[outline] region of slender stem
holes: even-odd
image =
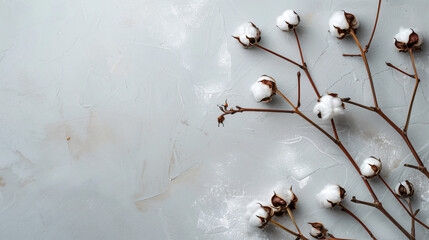
[[[408,198],[406,198],[406,200],[408,204],[410,210],[413,214],[411,228],[411,233],[414,238],[415,236],[415,220],[413,211],[410,199]]]
[[[405,167],[414,168],[412,169],[417,169],[417,170],[421,167],[413,165],[409,164],[404,164]]]
[[[315,85],[313,80],[308,70],[306,63],[305,63],[301,47],[297,32],[296,33],[295,27],[293,30],[298,46],[302,63],[302,68],[306,74],[315,92],[319,99],[321,96],[318,91],[316,86]]]
[[[415,78],[415,76],[407,73],[399,68],[390,63],[386,62],[386,65],[400,72],[401,73],[402,73],[407,76],[413,78]]]
[[[344,57],[360,57],[363,55],[359,54],[343,54]]]
[[[408,128],[410,119],[413,106],[413,105],[417,91],[417,90],[420,80],[419,80],[416,68],[414,59],[413,50],[411,49],[409,49],[410,56],[412,64],[414,71],[414,76],[416,80],[415,86],[411,100],[408,112],[407,117],[406,123],[403,131],[406,133]]]
[[[270,53],[287,61],[288,61],[293,64],[301,68],[303,68],[303,66],[294,61],[279,54],[266,48],[261,46],[262,45],[256,44],[254,46],[258,47]]]
[[[310,119],[299,111],[297,111],[295,112],[308,122],[315,127],[325,135],[331,140],[335,143],[336,143],[339,141],[336,139],[328,133],[317,124]]]
[[[383,213],[398,229],[402,231],[404,235],[406,235],[408,239],[413,240],[415,240],[415,237],[413,236],[404,229],[401,224],[398,223],[384,208],[381,203],[377,206],[377,209]]]
[[[296,110],[298,108],[283,94],[280,90],[276,89],[276,93],[278,94],[283,98]]]
[[[362,48],[360,43],[356,36],[356,35],[353,29],[352,28],[350,32],[361,52],[361,54],[363,61],[364,61],[367,72],[371,87],[374,103],[375,106],[378,110],[378,104],[375,91],[372,77],[368,63],[365,52]]]
[[[371,111],[375,111],[377,110],[373,107],[366,106],[362,104],[352,101],[349,99],[342,99],[343,102],[351,104]]]
[[[376,202],[372,203],[358,200],[353,196],[351,201],[355,203],[366,205],[373,207],[377,209],[381,212],[398,228],[403,234],[407,236],[408,239],[412,240],[416,239],[402,227],[402,225],[397,222],[384,208],[381,202]]]
[[[375,111],[390,125],[399,133],[407,145],[417,162],[419,166],[418,170],[422,172],[424,174],[429,178],[429,172],[418,155],[417,152],[411,143],[406,133],[405,133],[388,117],[380,110],[382,109],[379,109]]]
[[[246,108],[241,108],[241,107],[238,109],[234,109],[227,111],[223,114],[222,115],[234,114],[240,112],[264,112],[281,113],[296,113],[292,110],[287,110],[269,109],[264,109]]]
[[[286,209],[288,213],[288,214],[290,217],[293,223],[298,231],[301,237],[302,235],[302,234],[293,216],[291,209],[288,207],[286,207]]]
[[[297,73],[298,87],[298,98],[297,107],[298,109],[301,105],[300,100],[301,96],[301,92],[300,83],[301,73],[299,72]]]
[[[379,0],[377,12],[376,18],[373,29],[370,39],[368,43],[365,48],[365,52],[364,50],[365,54],[368,50],[372,41],[377,25],[379,17],[380,10],[381,6],[381,0]]]
[[[270,222],[272,223],[283,230],[297,237],[299,237],[304,240],[308,240],[307,238],[287,228],[281,224],[277,222],[276,221],[271,219]]]
[[[372,239],[376,240],[376,239],[372,233],[368,228],[359,218],[343,205],[340,202],[339,205],[340,206],[342,211],[344,211],[354,218],[355,220],[359,222],[362,226],[368,233],[371,237]]]
[[[359,204],[361,204],[373,207],[377,207],[377,204],[372,202],[368,202],[359,200],[358,201],[354,195],[351,200],[353,202]]]
[[[339,140],[339,139],[336,127],[334,120],[335,119],[331,119],[331,123],[335,137],[338,142]]]
[[[301,58],[302,63],[304,66],[304,61],[302,51],[299,40],[297,33],[295,28],[293,28],[293,30],[295,37],[297,41],[298,46]]]

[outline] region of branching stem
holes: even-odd
[[[368,233],[371,237],[372,239],[376,240],[376,239],[372,233],[364,223],[352,212],[343,205],[340,202],[339,205],[341,208],[341,210],[347,213],[355,219]]]

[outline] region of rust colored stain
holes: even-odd
[[[2,177],[0,177],[0,187],[5,187],[6,183]]]

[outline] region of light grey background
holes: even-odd
[[[249,232],[243,218],[245,207],[251,200],[264,198],[277,181],[289,181],[300,200],[296,217],[303,231],[308,232],[308,221],[322,221],[337,237],[367,239],[367,235],[355,221],[341,211],[321,209],[313,196],[327,183],[340,183],[348,192],[346,204],[363,219],[380,239],[405,239],[378,211],[348,202],[352,195],[367,201],[370,197],[358,176],[339,149],[318,132],[296,116],[259,113],[246,113],[227,117],[224,128],[217,128],[216,119],[220,112],[216,105],[227,99],[232,106],[279,108],[289,107],[277,97],[271,104],[254,103],[248,88],[263,73],[277,78],[279,87],[293,99],[297,97],[296,67],[257,49],[244,50],[230,35],[239,24],[251,20],[262,30],[262,45],[298,61],[299,56],[293,34],[282,32],[275,27],[275,18],[286,9],[294,9],[300,14],[302,22],[298,29],[305,57],[320,92],[334,92],[371,105],[369,82],[361,59],[340,57],[342,53],[355,53],[359,51],[350,39],[339,41],[329,35],[327,23],[331,12],[343,9],[356,14],[362,23],[358,35],[364,45],[369,38],[376,12],[377,0],[332,1],[306,0],[260,2],[215,0],[140,1],[136,0],[44,0],[22,1],[2,0],[0,4],[0,137],[0,239],[295,239],[270,225],[263,231]],[[412,71],[408,55],[398,53],[393,47],[393,37],[401,26],[419,28],[428,36],[427,0],[383,0],[378,28],[368,57],[373,74],[380,105],[397,124],[403,125],[414,81],[388,68],[383,62],[388,61],[408,71]],[[422,210],[418,217],[429,224],[429,181],[418,172],[402,167],[402,163],[415,163],[409,151],[395,132],[376,115],[347,105],[347,114],[337,120],[341,139],[359,163],[370,154],[380,157],[384,165],[383,174],[392,185],[408,177],[417,187],[413,204]],[[429,153],[428,137],[429,109],[429,51],[425,46],[415,57],[421,81],[408,135],[426,164]],[[410,219],[377,180],[372,182],[383,203],[408,230]],[[307,79],[302,77],[303,108],[309,115],[316,99]],[[429,239],[429,232],[417,226],[418,239]],[[292,227],[291,221],[284,217],[280,222]]]

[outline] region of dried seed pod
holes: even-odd
[[[271,198],[271,203],[273,206],[274,211],[277,216],[281,216],[285,214],[287,212],[286,208],[288,207],[292,210],[297,208],[298,197],[293,193],[292,188],[292,186],[288,187],[282,184],[278,184],[274,189],[274,193]]]
[[[411,197],[414,193],[414,188],[412,183],[407,180],[406,180],[397,184],[395,188],[395,194],[400,197],[407,198]]]
[[[248,48],[258,43],[261,39],[261,32],[252,22],[248,22],[248,23],[243,24],[238,27],[233,35],[234,38],[238,40],[238,41],[243,47]]]
[[[318,222],[310,222],[312,223],[308,223],[311,225],[310,230],[310,234],[313,238],[320,239],[325,239],[327,235],[328,229],[326,229],[322,223]]]
[[[399,51],[404,52],[408,51],[410,49],[419,49],[421,46],[423,42],[423,35],[417,30],[416,30],[409,28],[400,28],[399,32],[395,35],[394,40],[395,38],[395,43],[394,41],[395,46]]]

